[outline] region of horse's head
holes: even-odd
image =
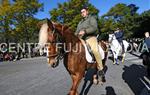
[[[60,27],[56,27],[56,25],[54,23],[47,19],[47,22],[43,24],[42,24],[39,35],[39,43],[40,47],[44,47],[46,44],[47,50],[47,58],[48,64],[52,67],[56,67],[58,65],[61,53],[60,46],[59,47],[58,49],[58,44],[60,45],[60,44],[62,40],[60,30],[61,32],[61,30],[57,28],[61,28],[64,26]]]
[[[109,40],[108,38],[109,43],[110,43],[117,38],[115,36],[114,34],[109,34]]]

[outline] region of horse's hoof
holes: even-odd
[[[51,65],[49,63],[48,66],[49,70],[51,67]]]
[[[113,65],[117,64],[115,63],[117,62],[113,62]]]
[[[104,83],[105,82],[99,81],[99,85],[103,85]]]
[[[119,63],[116,63],[116,65],[119,65]]]
[[[107,80],[103,80],[99,79],[98,82],[99,85],[103,85],[106,81]]]
[[[99,83],[98,79],[93,79],[93,84],[98,85]]]
[[[66,95],[80,95],[77,93],[79,92],[71,91]]]

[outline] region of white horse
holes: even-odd
[[[116,38],[114,34],[109,34],[109,40],[108,38],[109,42],[110,48],[112,52],[113,56],[113,61],[114,59],[113,64],[118,64],[118,57],[121,52],[122,59],[122,63],[124,63],[125,55],[126,51],[127,53],[127,49],[129,45],[129,43],[125,40],[123,40],[124,49],[124,53],[122,53],[122,47]]]

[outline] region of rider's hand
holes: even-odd
[[[80,36],[83,36],[85,33],[85,31],[81,30],[79,33]]]

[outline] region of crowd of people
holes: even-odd
[[[13,52],[10,52],[8,48],[4,46],[1,46],[0,55],[0,62],[5,61],[14,61],[19,60],[23,58],[28,58],[33,57],[40,56],[40,52],[36,52],[32,49],[35,49],[33,48],[32,47],[30,52],[27,50],[22,51],[22,50],[17,51],[17,50]]]

